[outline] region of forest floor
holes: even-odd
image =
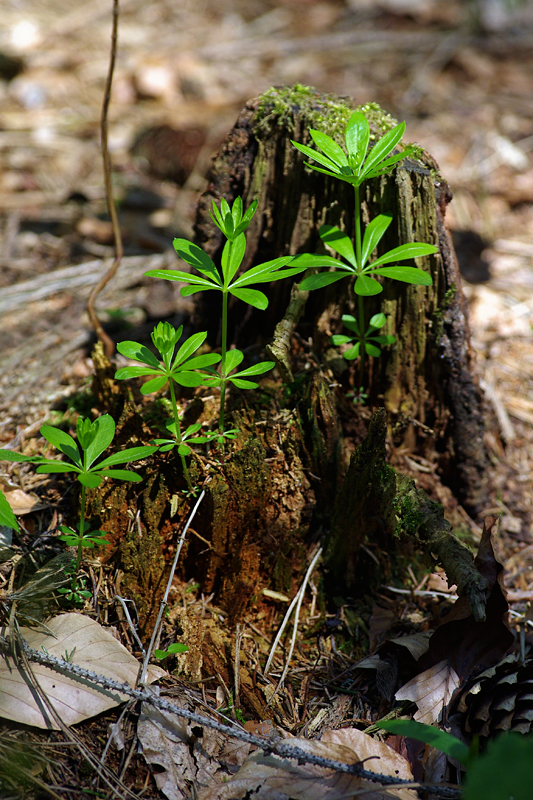
[[[118,56],[109,115],[110,146],[126,254],[117,276],[97,299],[97,310],[111,332],[116,315],[148,331],[160,319],[184,320],[192,307],[171,284],[140,277],[144,271],[176,262],[171,246],[174,236],[192,237],[196,201],[204,188],[208,163],[246,101],[274,85],[299,83],[350,97],[358,104],[374,101],[407,125],[406,140],[418,142],[435,158],[455,197],[447,211],[470,309],[470,327],[480,381],[498,417],[500,439],[491,443],[494,474],[483,515],[470,523],[475,538],[479,538],[484,516],[501,516],[498,553],[512,597],[523,604],[533,598],[533,156],[533,9],[531,3],[513,5],[474,3],[433,0],[367,2],[363,0],[241,0],[182,2],[124,0],[121,8]],[[90,381],[93,335],[84,309],[89,292],[113,256],[113,236],[106,212],[99,141],[99,118],[109,57],[111,1],[91,0],[76,8],[64,0],[29,0],[24,5],[5,3],[0,48],[0,83],[0,447],[15,441],[22,448],[53,415],[62,415],[77,392]],[[30,535],[50,524],[29,499],[34,485],[27,475],[18,509]],[[146,769],[136,783],[130,771],[123,779],[138,796],[159,795]],[[90,748],[106,736],[109,716],[81,730]],[[53,774],[55,785],[83,780],[72,764]],[[280,618],[273,613],[268,620],[249,620],[270,638]],[[334,691],[321,708],[335,707],[338,721],[347,712]],[[230,701],[222,688],[215,697],[219,708]],[[120,757],[112,747],[111,769],[119,769]],[[366,706],[353,711],[353,718],[370,714]],[[0,485],[11,490],[9,478],[0,476]],[[209,599],[190,595],[204,608]]]

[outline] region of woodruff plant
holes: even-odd
[[[5,449],[0,449],[0,461],[19,462],[27,462],[37,464],[37,473],[57,473],[74,472],[81,485],[80,512],[80,520],[76,531],[66,526],[59,527],[63,535],[59,537],[69,545],[77,546],[78,550],[71,587],[68,591],[68,599],[78,602],[91,595],[79,586],[77,577],[83,556],[83,549],[107,543],[103,538],[105,531],[88,531],[89,525],[85,522],[87,488],[97,488],[105,477],[134,482],[142,481],[141,476],[134,472],[123,469],[114,469],[114,465],[130,463],[147,457],[158,449],[154,446],[141,446],[122,450],[96,463],[98,459],[111,443],[115,434],[115,422],[111,416],[103,415],[92,422],[86,418],[78,417],[76,430],[78,443],[71,436],[60,429],[45,425],[40,430],[42,436],[52,445],[65,455],[70,463],[55,460],[40,456],[28,456]]]
[[[336,271],[311,275],[301,282],[300,289],[311,290],[323,287],[349,276],[355,276],[354,291],[358,299],[358,319],[346,314],[342,319],[348,329],[355,333],[355,337],[336,336],[332,339],[336,345],[356,340],[355,344],[343,354],[348,359],[360,357],[359,382],[362,390],[365,354],[376,357],[381,353],[380,345],[394,343],[394,336],[377,335],[377,331],[384,326],[386,319],[383,313],[374,315],[366,328],[363,297],[380,294],[382,286],[373,276],[382,276],[412,284],[432,285],[432,277],[422,269],[406,266],[397,266],[395,262],[432,254],[438,251],[434,245],[416,242],[402,244],[370,262],[372,255],[392,221],[392,216],[380,214],[368,223],[362,236],[361,222],[360,186],[364,181],[390,173],[397,163],[406,157],[413,149],[408,147],[400,153],[391,154],[405,132],[405,123],[399,124],[383,136],[368,152],[371,129],[363,112],[355,112],[349,119],[345,133],[346,153],[330,136],[310,128],[311,137],[318,150],[293,141],[295,147],[321,166],[307,162],[310,168],[353,185],[355,196],[355,249],[349,237],[338,228],[330,225],[321,226],[319,234],[323,242],[345,260],[314,254],[302,254],[291,261],[291,266],[320,267],[333,267]]]
[[[144,345],[131,341],[120,342],[117,346],[117,350],[126,357],[141,363],[142,367],[132,366],[119,369],[115,374],[115,379],[127,379],[145,376],[153,376],[140,388],[143,395],[159,392],[168,382],[169,386],[173,415],[173,419],[165,425],[174,439],[157,439],[153,441],[164,452],[177,446],[189,491],[194,492],[185,458],[191,451],[188,441],[197,444],[208,441],[208,437],[193,437],[201,428],[200,424],[189,425],[185,431],[181,431],[179,413],[176,398],[174,383],[187,387],[196,387],[207,381],[207,376],[195,370],[209,367],[221,361],[221,356],[215,352],[192,357],[206,339],[207,333],[203,332],[192,335],[181,345],[176,353],[176,346],[183,333],[183,325],[176,330],[169,322],[159,322],[151,335],[152,340],[161,357],[163,363]]]
[[[222,293],[222,330],[220,373],[204,381],[207,386],[220,387],[219,435],[224,435],[225,400],[226,384],[230,382],[242,389],[257,388],[257,384],[249,378],[266,372],[276,365],[271,361],[261,362],[231,375],[245,357],[239,349],[227,350],[227,328],[228,296],[232,295],[258,309],[265,310],[268,305],[268,299],[264,293],[256,289],[248,288],[253,284],[268,283],[301,273],[308,267],[304,264],[292,265],[293,256],[284,256],[261,264],[237,275],[245,255],[246,243],[244,232],[249,226],[257,207],[257,201],[253,202],[244,214],[242,199],[237,196],[231,209],[225,198],[221,200],[220,209],[213,203],[212,219],[226,239],[221,258],[221,270],[217,269],[213,261],[201,248],[187,240],[178,238],[173,242],[176,252],[186,263],[195,268],[201,275],[175,270],[150,270],[144,275],[183,282],[187,284],[180,289],[182,296],[190,296],[201,291],[215,290]]]

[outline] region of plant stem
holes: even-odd
[[[173,381],[172,379],[169,380],[171,399],[173,412],[176,432],[176,438],[179,445],[183,443],[180,427],[179,416],[176,399]],[[180,456],[189,491],[193,492],[193,488],[184,455],[180,453]]]
[[[227,377],[226,372],[227,338],[227,318],[228,296],[228,292],[224,291],[223,293],[222,314],[222,336],[221,359],[221,372],[220,403],[219,426],[219,431],[222,435],[224,431],[225,401],[225,397]]]
[[[359,185],[354,185],[355,201],[354,219],[355,231],[355,248],[358,274],[361,274],[363,266],[362,261],[362,250],[361,223],[360,219],[361,215]],[[359,390],[363,385],[366,349],[365,348],[365,333],[366,329],[364,315],[364,303],[362,295],[358,295],[358,310],[359,340],[360,342],[359,355],[360,360],[359,365]]]
[[[82,484],[80,503],[80,511],[79,532],[78,549],[75,569],[71,588],[74,593],[77,589],[77,576],[80,568],[83,555],[83,538],[85,530],[86,491],[86,487]]]

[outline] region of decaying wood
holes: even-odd
[[[484,440],[486,407],[474,370],[467,317],[460,276],[444,217],[451,194],[432,157],[420,149],[416,159],[409,157],[393,174],[369,182],[363,189],[363,215],[367,220],[379,213],[391,214],[394,219],[382,243],[384,250],[412,240],[435,243],[440,253],[416,263],[432,273],[432,287],[413,286],[386,280],[383,293],[366,301],[367,315],[382,309],[388,317],[385,333],[397,336],[396,346],[385,348],[381,359],[374,359],[370,372],[369,403],[374,406],[384,403],[390,424],[404,430],[400,443],[423,456],[438,451],[439,466],[445,480],[467,508],[477,510],[482,504],[489,462]],[[299,87],[274,89],[247,103],[213,163],[208,188],[199,202],[196,229],[198,242],[217,261],[224,241],[209,216],[212,202],[242,196],[246,207],[256,198],[259,207],[247,234],[247,249],[243,268],[289,253],[321,251],[318,229],[322,223],[337,225],[351,235],[353,226],[353,194],[351,187],[305,168],[304,159],[291,143],[291,139],[309,144],[309,127],[317,128],[340,140],[352,108],[349,100]],[[268,344],[280,319],[285,330],[284,340],[278,327],[270,353],[282,347],[278,360],[285,377],[291,377],[283,350],[292,326],[295,307],[289,281],[271,284],[267,312],[253,312],[236,300],[229,313],[234,325],[229,334],[239,347],[256,340]],[[353,293],[349,293],[347,280],[311,293],[298,327],[304,338],[312,337],[315,350],[324,352],[331,334],[342,331],[341,314],[353,311]],[[218,299],[202,292],[196,306],[197,321],[203,325],[219,318]],[[381,133],[392,122],[378,107],[364,107],[375,135]],[[214,343],[219,330],[212,322],[209,331]],[[325,309],[332,309],[321,326],[316,325]],[[302,297],[298,303],[297,315],[301,313]]]
[[[458,594],[467,598],[475,619],[479,621],[485,619],[485,597],[487,582],[475,567],[472,552],[453,535],[452,525],[446,520],[442,506],[429,498],[425,491],[417,487],[413,479],[398,473],[386,463],[386,439],[387,435],[386,412],[383,408],[375,412],[370,423],[367,436],[353,455],[342,487],[338,493],[330,531],[327,538],[325,562],[335,586],[336,592],[352,594],[364,577],[358,567],[358,558],[361,545],[374,539],[376,533],[390,543],[408,537],[434,557],[445,569],[450,586],[456,583]]]

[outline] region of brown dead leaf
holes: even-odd
[[[28,514],[34,511],[46,508],[45,504],[41,503],[39,497],[33,493],[28,493],[19,488],[11,489],[0,486],[4,492],[6,498],[12,510],[15,514],[20,516]]]
[[[399,800],[415,800],[416,792],[411,789],[386,787],[354,776],[306,763],[298,764],[292,759],[283,759],[257,751],[250,755],[240,770],[222,785],[207,787],[198,794],[197,800],[235,800],[252,796],[258,800],[340,800],[363,790],[366,800],[383,800],[390,797]],[[355,729],[343,729],[338,731],[326,731],[321,741],[293,738],[291,743],[307,753],[351,764],[368,759],[363,766],[370,771],[407,780],[413,780],[407,761],[382,743]]]
[[[397,691],[395,695],[396,700],[408,700],[417,704],[418,710],[413,717],[418,721],[430,725],[439,720],[442,710],[449,702],[459,683],[459,678],[447,660],[443,660],[415,677]]]
[[[45,624],[55,635],[50,635],[39,630],[21,628],[21,634],[31,649],[46,651],[57,658],[68,658],[70,662],[109,678],[134,686],[139,670],[139,663],[120,642],[93,619],[77,613],[68,613],[54,617]],[[65,724],[72,725],[94,716],[125,701],[127,697],[97,685],[89,685],[86,680],[34,663],[33,670],[44,692]],[[47,712],[36,691],[32,688],[22,665],[18,666],[3,656],[0,659],[0,716],[13,721],[46,729],[58,729],[57,725]],[[154,681],[167,673],[158,667],[149,667],[149,680]]]

